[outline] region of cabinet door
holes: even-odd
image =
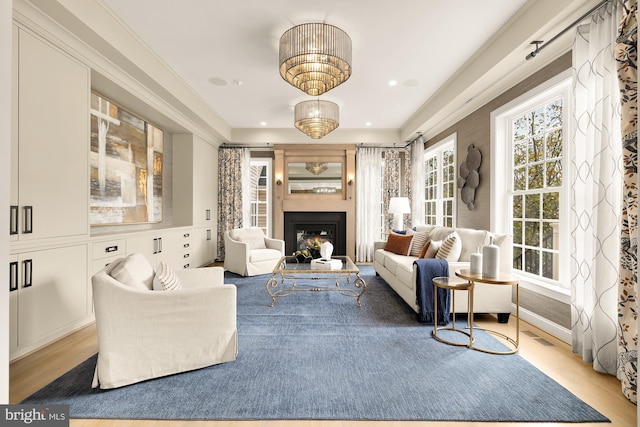
[[[13,29],[12,40],[12,110],[13,112],[11,120],[11,136],[10,155],[11,159],[10,168],[10,241],[17,240],[20,225],[19,221],[18,180],[18,114],[14,114],[18,109],[18,29],[14,25]]]
[[[217,181],[217,152],[214,147],[202,140],[195,138],[193,149],[193,216],[193,225],[213,226],[217,213],[215,209],[217,205],[216,199],[217,195],[216,187]]]
[[[65,328],[87,316],[87,245],[78,245],[18,254],[19,284],[17,307],[18,335],[18,346],[23,347],[65,332]]]
[[[33,239],[88,234],[88,209],[89,87],[89,73],[87,68],[62,52],[21,29],[19,35],[18,96],[18,137],[19,143],[18,178],[21,230],[20,239]]]
[[[10,296],[9,301],[10,326],[9,333],[10,340],[9,347],[10,354],[14,354],[18,347],[18,286],[20,278],[19,273],[19,266],[18,257],[15,255],[10,255],[9,258],[10,267],[9,296]]]
[[[156,264],[156,254],[158,253],[160,245],[159,237],[147,235],[149,236],[130,237],[126,239],[127,256],[133,253],[140,253],[144,255],[153,267],[155,270]]]

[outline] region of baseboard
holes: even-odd
[[[560,326],[537,314],[525,309],[521,308],[519,310],[520,318],[525,321],[569,344],[572,342],[570,330]],[[515,314],[515,305],[512,305],[512,314]]]

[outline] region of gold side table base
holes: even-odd
[[[435,339],[448,345],[461,346],[472,348],[474,340],[473,333],[473,282],[466,282],[452,281],[452,278],[446,277],[437,277],[433,279],[434,297],[434,328],[432,331],[432,335]],[[455,310],[452,310],[452,321],[453,325],[450,327],[444,327],[438,328],[438,288],[450,289],[452,297],[451,307],[455,307],[455,298],[456,290],[463,290],[468,291],[468,317],[467,326],[468,332],[463,329],[456,328],[456,315]],[[456,342],[448,340],[438,335],[438,331],[451,331],[463,334],[469,337],[468,342]]]

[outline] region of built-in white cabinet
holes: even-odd
[[[174,222],[178,224],[208,227],[215,227],[217,214],[217,149],[196,135],[190,134],[175,134],[173,138],[173,173]]]
[[[90,74],[88,68],[63,52],[25,30],[14,28],[13,101],[13,119],[11,153],[10,229],[11,241],[87,235],[89,231],[88,216],[89,191],[88,164]]]
[[[10,254],[10,351],[13,358],[26,353],[78,327],[87,321],[88,313],[87,274],[87,244],[68,246]]]
[[[193,237],[192,239],[193,251],[195,258],[193,262],[194,266],[199,267],[210,263],[214,261],[217,253],[216,240],[214,234],[215,230],[211,228],[195,228],[192,233]]]
[[[163,260],[171,267],[175,269],[182,269],[196,267],[192,263],[191,233],[191,229],[170,229],[147,234],[129,237],[126,240],[127,254],[136,253],[141,253],[146,256],[154,268]]]

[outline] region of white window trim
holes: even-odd
[[[570,185],[565,181],[570,177],[568,149],[574,131],[571,125],[572,109],[571,87],[572,77],[572,69],[563,72],[499,108],[491,113],[490,125],[491,141],[491,171],[511,170],[511,159],[506,150],[498,143],[506,140],[510,127],[507,117],[516,114],[519,107],[526,110],[548,98],[551,92],[555,93],[562,91],[565,101],[563,108],[564,134],[563,155],[563,169],[564,183],[561,195],[560,214],[561,223],[569,225],[569,213]],[[562,285],[556,285],[554,281],[550,281],[530,275],[520,275],[520,285],[524,288],[564,303],[570,304],[570,272],[565,269],[558,280]],[[494,232],[512,235],[506,204],[507,200],[507,179],[496,179],[492,175],[491,184],[491,212],[490,227]],[[567,229],[560,240],[560,265],[569,265],[570,242]]]
[[[424,163],[426,159],[433,156],[434,152],[438,152],[441,161],[441,153],[446,146],[451,145],[454,153],[454,176],[457,176],[457,133],[454,133],[446,137],[434,144],[424,149],[423,162]],[[455,180],[454,183],[454,191],[452,209],[452,226],[455,227],[457,222],[457,212],[456,193]],[[438,192],[442,197],[442,178],[441,174],[443,165],[439,164],[438,177]],[[423,181],[423,183],[426,176],[427,171],[425,167]],[[442,208],[441,203],[437,203],[438,209]],[[420,219],[422,223],[426,223],[425,218]],[[422,204],[426,204],[427,201],[425,197]],[[426,216],[426,205],[423,215]],[[440,221],[439,227],[441,226],[443,221]],[[438,199],[440,202],[444,199],[440,198]],[[441,220],[442,217],[438,218]]]
[[[267,237],[271,237],[273,230],[273,208],[272,195],[273,187],[271,178],[273,173],[272,166],[272,158],[250,158],[250,164],[256,163],[263,164],[267,165],[267,174],[266,179],[267,193],[266,197],[267,203]],[[249,202],[252,203],[253,199]]]

